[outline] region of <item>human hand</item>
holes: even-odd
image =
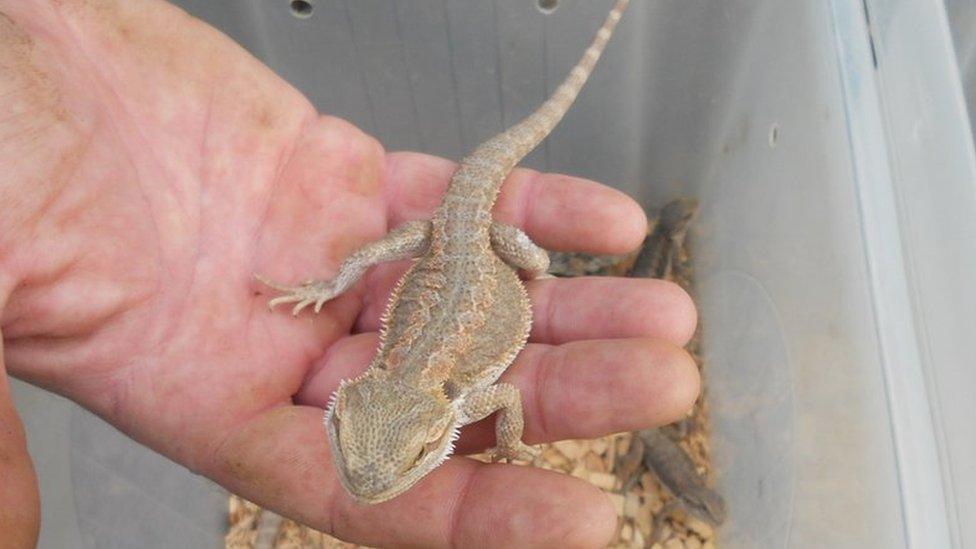
[[[573,478],[533,468],[451,459],[403,496],[377,506],[356,506],[336,481],[322,423],[323,409],[339,380],[361,372],[376,348],[379,316],[404,263],[377,267],[351,290],[328,303],[319,315],[271,312],[254,272],[282,282],[330,275],[349,252],[406,221],[430,216],[454,168],[450,162],[421,154],[386,154],[378,143],[341,119],[320,116],[301,95],[226,38],[167,4],[150,0],[63,0],[59,2],[0,0],[0,87],[0,93],[14,108],[0,120],[0,162],[7,170],[0,183],[0,304],[8,370],[19,377],[74,399],[137,440],[255,502],[344,539],[372,545],[602,545],[615,529],[614,509],[598,489]],[[528,284],[535,320],[529,344],[503,378],[519,387],[524,399],[527,443],[590,437],[664,423],[679,417],[698,394],[697,371],[681,347],[693,332],[695,312],[688,297],[674,285],[656,280],[591,279],[534,281]],[[505,184],[495,218],[522,227],[541,247],[607,253],[628,251],[640,243],[646,225],[640,208],[624,195],[596,183],[518,169]],[[485,422],[465,429],[458,452],[474,452],[491,445],[492,431]]]
[[[13,405],[8,377],[4,370],[2,341],[0,341],[0,530],[3,534],[2,546],[13,548],[28,548],[35,547],[38,538],[40,522],[40,507],[37,481],[28,451],[24,429]]]

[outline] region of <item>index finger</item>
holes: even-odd
[[[521,227],[538,244],[546,249],[610,254],[629,252],[637,247],[646,235],[647,219],[642,209],[632,198],[613,188],[588,180],[565,175],[543,173],[530,169],[516,168],[504,182],[499,200],[494,209],[494,217],[497,221]],[[417,153],[389,153],[387,160],[388,197],[387,206],[391,227],[409,220],[428,218],[440,202],[457,164],[438,157]]]

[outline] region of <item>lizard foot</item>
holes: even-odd
[[[522,460],[531,461],[540,454],[540,450],[525,444],[518,440],[513,446],[503,446],[499,445],[488,450],[487,453],[492,462],[498,462],[504,460],[510,461],[517,460]]]
[[[296,315],[307,306],[313,305],[316,313],[320,312],[325,302],[336,296],[339,292],[335,291],[334,285],[331,281],[317,280],[308,280],[297,286],[280,285],[258,275],[254,275],[260,282],[276,290],[283,292],[283,295],[270,300],[268,306],[273,309],[276,305],[288,303],[295,303],[291,314]]]

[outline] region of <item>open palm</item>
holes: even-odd
[[[376,347],[379,316],[403,264],[377,267],[349,292],[328,303],[319,315],[268,311],[268,294],[252,277],[256,273],[284,282],[331,275],[347,253],[405,221],[430,216],[454,168],[451,162],[419,154],[387,154],[376,141],[342,120],[322,116],[297,92],[221,34],[165,3],[149,0],[47,1],[0,0],[0,95],[14,107],[0,122],[0,199],[0,300],[7,367],[12,374],[67,396],[88,407],[137,440],[254,501],[343,538],[370,544],[450,545],[605,544],[615,527],[612,507],[598,491],[580,481],[541,470],[454,458],[402,497],[377,506],[359,507],[345,495],[334,476],[321,411],[339,380],[362,371]],[[694,311],[686,295],[668,283],[640,280],[584,279],[530,282],[535,321],[530,342],[506,376],[525,396],[527,442],[588,437],[670,421],[692,403],[698,389],[695,368],[680,348],[694,329]],[[643,214],[629,198],[596,183],[520,170],[507,181],[495,217],[524,228],[542,247],[620,253],[637,246],[644,232]],[[461,451],[478,451],[491,443],[492,430],[478,424],[466,430]]]

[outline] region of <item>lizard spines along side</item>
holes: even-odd
[[[398,328],[405,332],[400,345],[382,346],[381,354],[374,362],[379,368],[391,355],[399,359],[405,351],[415,355],[432,350],[418,348],[411,343],[423,327],[443,325],[457,308],[465,308],[469,313],[488,309],[492,304],[484,302],[502,298],[501,289],[492,292],[496,256],[489,242],[493,222],[491,211],[504,181],[520,160],[544,140],[569,110],[601,57],[630,0],[617,0],[585,51],[564,80],[543,104],[516,124],[486,141],[462,159],[448,186],[441,204],[432,217],[429,249],[416,269],[424,272],[421,279],[439,279],[440,301],[454,304],[440,308],[439,314],[429,310],[415,310],[410,316],[409,326]],[[445,333],[444,337],[459,339],[457,346],[443,340],[442,347],[466,346],[464,342],[482,321],[457,322],[456,333]],[[385,344],[390,330],[387,323],[400,300],[407,274],[395,288],[383,317],[382,337]],[[531,325],[530,312],[514,323],[527,338]],[[509,297],[511,307],[527,305],[527,296],[523,290]],[[471,301],[482,302],[477,306],[465,307],[457,304]],[[430,366],[425,370],[432,372],[441,368]],[[510,353],[513,359],[519,348]]]

